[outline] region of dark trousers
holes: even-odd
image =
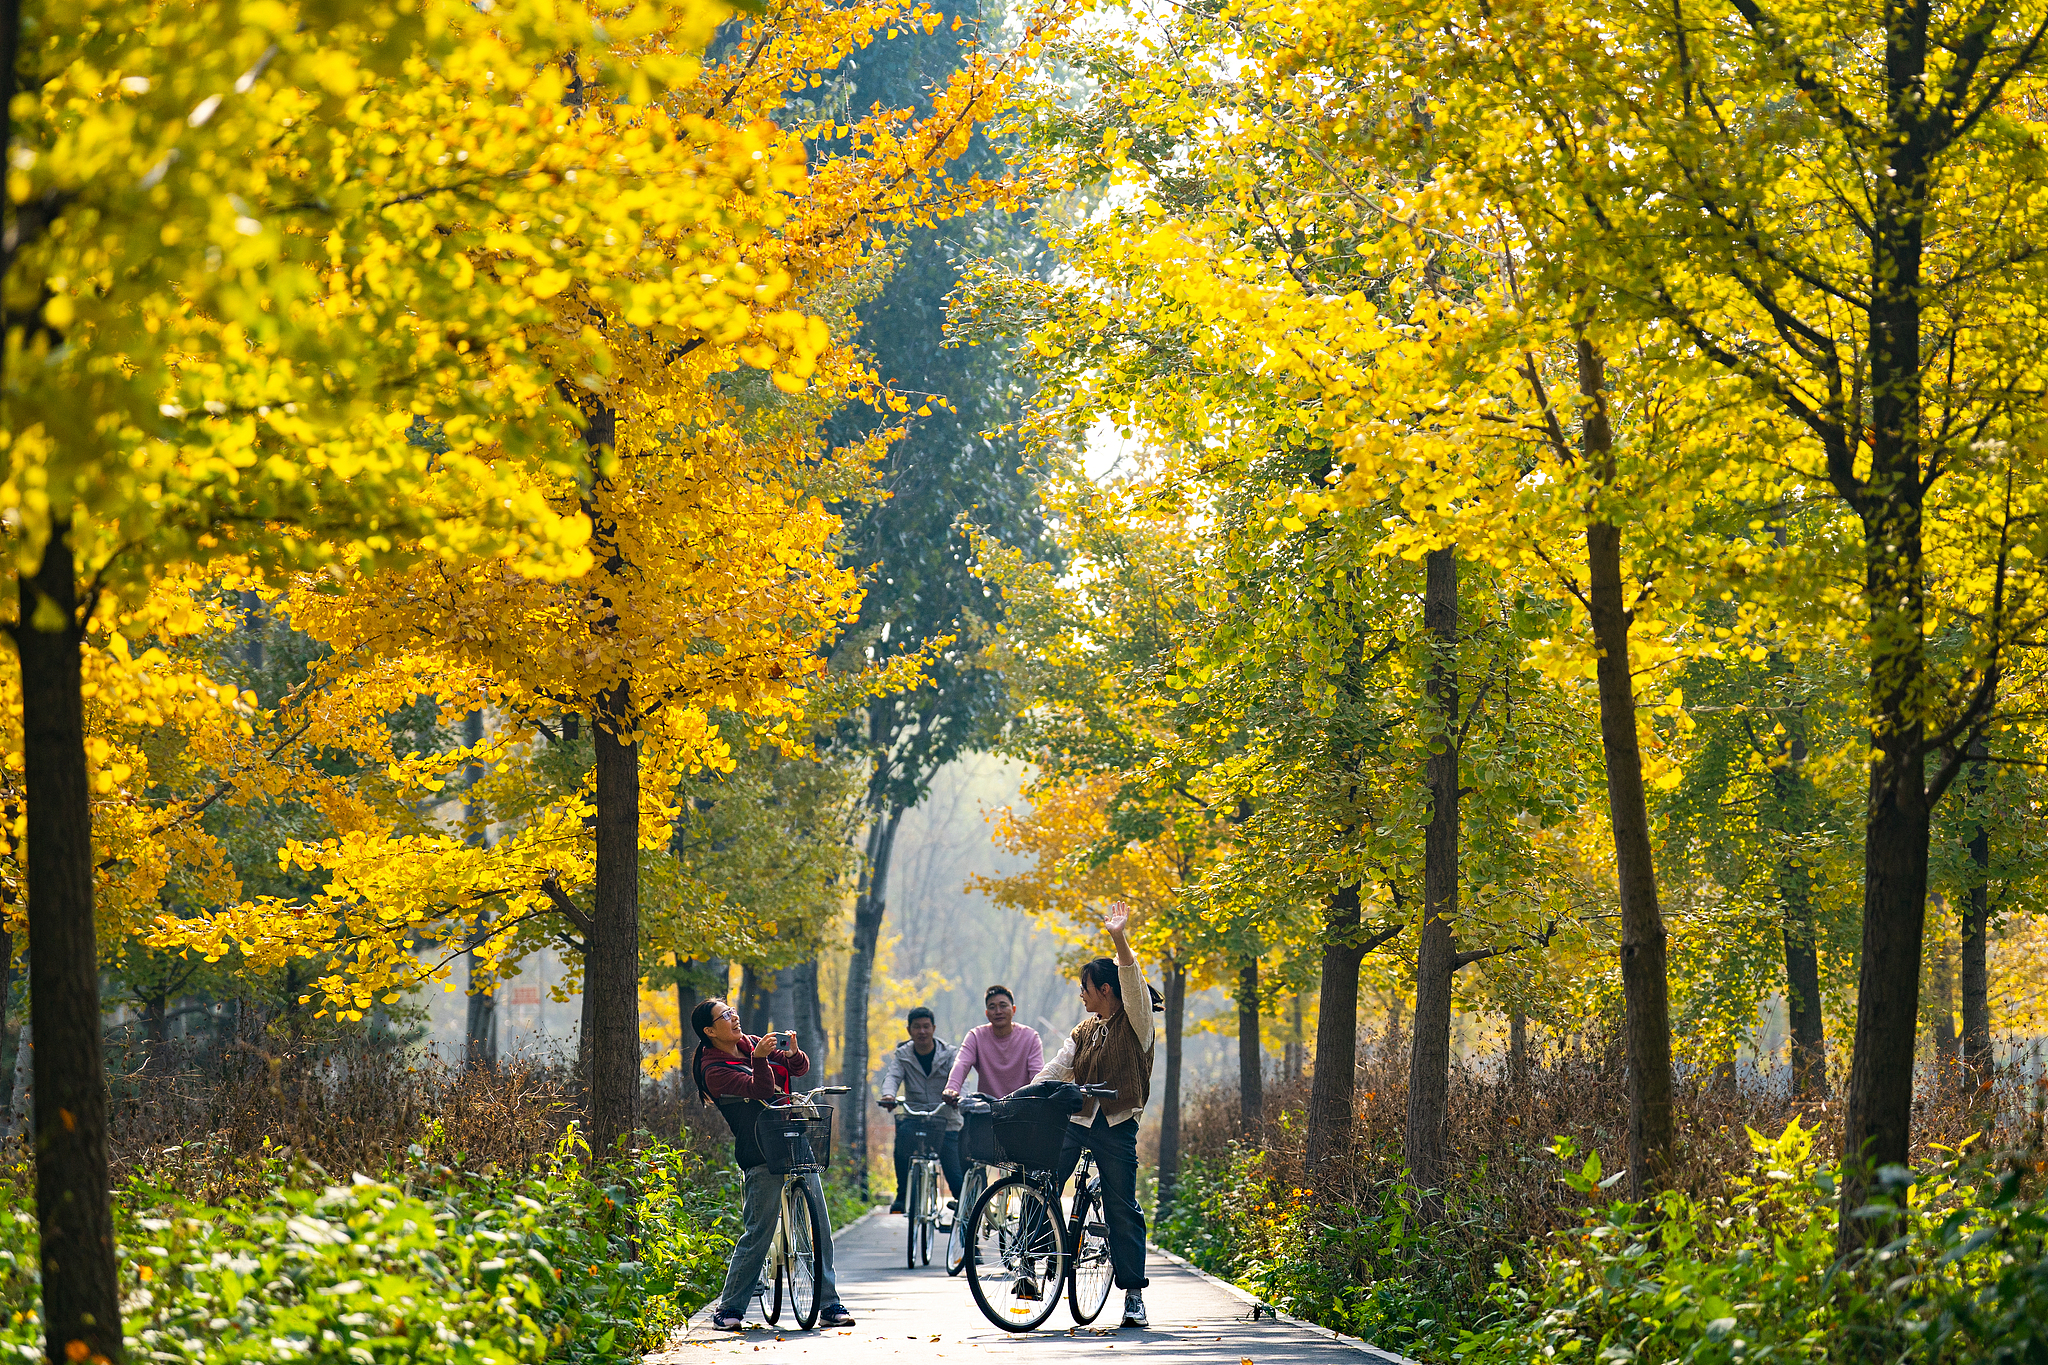
[[[1120,1289],[1143,1289],[1148,1283],[1145,1272],[1146,1223],[1137,1198],[1137,1162],[1136,1143],[1138,1124],[1135,1120],[1112,1126],[1099,1111],[1091,1125],[1068,1124],[1058,1172],[1061,1190],[1076,1168],[1084,1148],[1093,1153],[1100,1174],[1102,1202],[1107,1223],[1115,1284]]]
[[[907,1179],[909,1164],[916,1150],[915,1126],[899,1123],[896,1127],[893,1156],[897,1184],[895,1200],[899,1205],[908,1193]],[[964,1168],[960,1154],[960,1129],[948,1130],[938,1146],[937,1154],[951,1194],[957,1198],[964,1178]]]

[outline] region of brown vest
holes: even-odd
[[[1106,1106],[1111,1113],[1142,1107],[1148,1100],[1154,1049],[1140,1047],[1126,1011],[1121,1011],[1108,1021],[1091,1016],[1083,1020],[1070,1035],[1075,1048],[1074,1079],[1079,1084],[1114,1084],[1119,1092],[1115,1101]],[[1097,1100],[1089,1098],[1079,1115],[1092,1122],[1097,1110]]]

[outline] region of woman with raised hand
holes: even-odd
[[[1120,901],[1112,903],[1103,923],[1117,955],[1084,963],[1079,974],[1081,1002],[1088,1014],[1034,1079],[1117,1086],[1117,1096],[1109,1101],[1086,1100],[1068,1126],[1058,1175],[1062,1186],[1072,1174],[1084,1149],[1093,1152],[1100,1174],[1116,1286],[1126,1291],[1122,1326],[1145,1327],[1148,1321],[1141,1291],[1149,1284],[1144,1269],[1146,1226],[1137,1197],[1137,1128],[1149,1091],[1155,1041],[1152,1014],[1158,1002],[1128,942],[1129,906]]]

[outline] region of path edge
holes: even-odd
[[[664,1354],[672,1347],[686,1343],[701,1318],[706,1318],[719,1305],[715,1292],[713,1297],[689,1316],[661,1351],[649,1352],[649,1356]],[[834,1230],[832,1237],[835,1248],[841,1239],[887,1212],[887,1205],[875,1205],[866,1212],[842,1227]]]
[[[1347,1338],[1333,1330],[1282,1312],[1241,1287],[1201,1269],[1184,1258],[1153,1243],[1148,1243],[1148,1250],[1172,1264],[1197,1276],[1211,1285],[1254,1308],[1259,1315],[1270,1317],[1327,1338],[1344,1347],[1358,1352],[1381,1365],[1421,1365],[1421,1363],[1355,1338]]]

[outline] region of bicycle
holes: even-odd
[[[1101,1183],[1091,1153],[1084,1150],[1076,1171],[1076,1187],[1070,1218],[1059,1217],[1060,1189],[1053,1171],[1066,1135],[1048,1131],[1033,1135],[1028,1149],[1005,1146],[1009,1158],[999,1163],[1012,1172],[983,1190],[967,1219],[965,1266],[973,1297],[984,1316],[1004,1331],[1025,1332],[1040,1326],[1056,1308],[1064,1290],[1076,1325],[1092,1324],[1110,1297],[1114,1276],[1102,1206]],[[1116,1096],[1115,1086],[1080,1086],[1084,1094],[1099,1100]]]
[[[911,1269],[930,1264],[932,1239],[939,1209],[942,1169],[933,1135],[935,1128],[943,1141],[943,1109],[915,1110],[905,1104],[901,1109],[907,1119],[918,1124],[916,1138],[917,1146],[908,1165],[903,1203],[909,1226],[906,1265]],[[942,1120],[936,1125],[930,1123],[934,1119]]]
[[[821,1199],[807,1178],[823,1170],[829,1161],[831,1108],[816,1103],[817,1097],[850,1093],[851,1086],[824,1086],[790,1097],[790,1104],[772,1107],[757,1120],[756,1133],[772,1172],[782,1176],[776,1229],[755,1291],[763,1300],[764,1318],[771,1326],[779,1323],[786,1279],[790,1304],[799,1329],[813,1328],[822,1306],[818,1300],[822,1252],[829,1236],[828,1218]]]
[[[945,1266],[948,1276],[958,1276],[965,1267],[967,1246],[968,1212],[989,1183],[989,1164],[969,1160],[964,1175],[962,1188],[957,1198],[955,1214],[949,1232]]]

